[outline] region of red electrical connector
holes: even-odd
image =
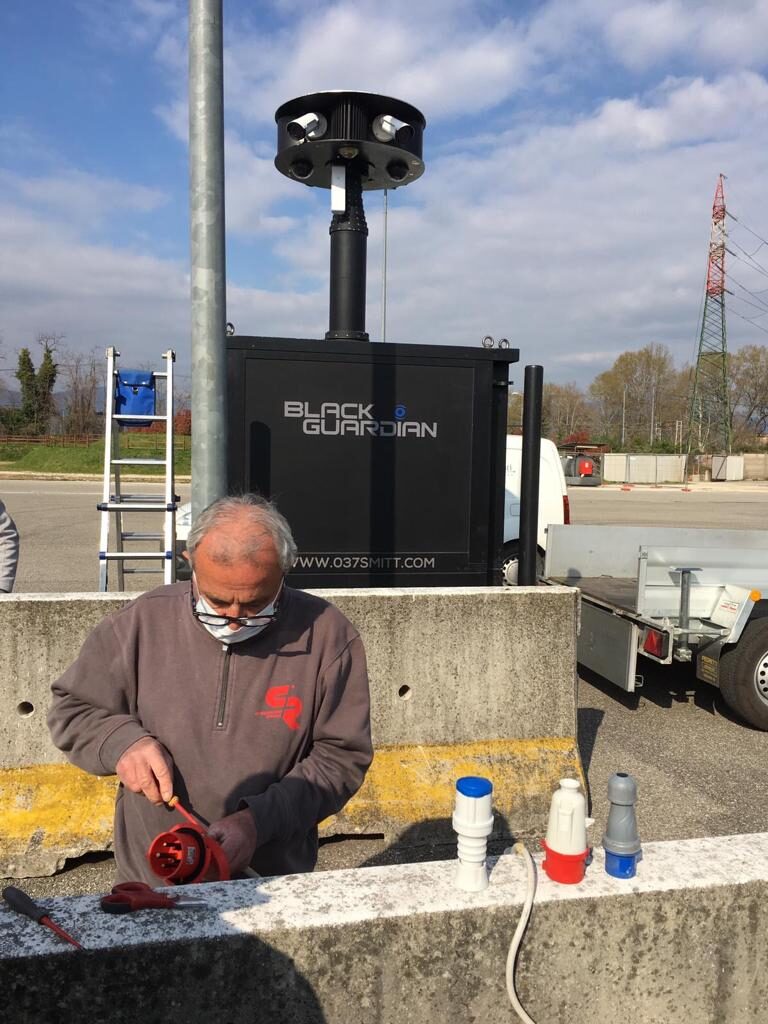
[[[189,825],[178,825],[160,834],[152,841],[147,856],[152,871],[161,878],[173,884],[184,884],[209,881],[225,881],[230,879],[229,865],[220,844],[210,836],[205,825],[179,803],[178,797],[174,796],[167,802],[188,820]]]

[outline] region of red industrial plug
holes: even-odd
[[[161,878],[173,884],[184,884],[196,882],[225,881],[230,879],[229,865],[221,845],[210,836],[205,825],[183,807],[175,796],[167,803],[178,810],[187,820],[189,824],[176,826],[156,836],[150,846],[147,856],[152,871]]]

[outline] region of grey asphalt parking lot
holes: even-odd
[[[615,770],[635,774],[639,788],[638,820],[644,841],[765,831],[768,823],[768,736],[737,721],[723,704],[716,688],[695,680],[690,666],[648,666],[639,695],[627,695],[601,680],[583,673],[579,681],[578,710],[579,747],[588,779],[593,817],[591,841],[599,844],[605,820],[607,780]],[[0,479],[0,494],[21,530],[22,556],[16,590],[28,593],[96,590],[99,485],[96,481]],[[766,527],[768,484],[706,484],[686,492],[679,487],[651,488],[571,488],[569,492],[574,523],[613,523],[761,529]],[[24,889],[36,896],[108,891],[112,883],[112,858],[100,855],[74,862],[55,877],[23,880]],[[319,868],[327,869],[398,860],[401,854],[378,840],[356,839],[322,846]],[[455,849],[424,848],[419,855],[426,857],[454,856]],[[132,577],[131,589],[145,589],[154,584],[152,577]]]

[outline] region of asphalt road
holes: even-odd
[[[595,824],[591,831],[592,842],[599,844],[607,812],[605,792],[609,775],[620,769],[636,776],[639,786],[638,821],[644,841],[764,831],[768,817],[768,736],[737,722],[720,700],[718,689],[695,681],[690,667],[649,665],[639,696],[629,696],[601,680],[583,675],[579,683],[578,718],[579,745],[588,778]],[[94,507],[99,495],[97,483],[0,480],[0,492],[21,532],[22,558],[17,590],[31,592],[95,590],[98,517]],[[574,488],[569,492],[574,523],[624,523],[753,529],[766,527],[768,487],[723,484],[687,493],[677,489]],[[23,886],[34,895],[103,892],[111,886],[112,860],[107,854],[78,861],[54,878],[24,880]],[[400,855],[377,841],[351,840],[322,847],[319,866],[324,869],[395,860]],[[455,849],[424,850],[424,856],[454,856]],[[152,578],[134,577],[136,590],[153,584]]]
[[[102,497],[100,482],[83,480],[3,479],[0,473],[0,495],[20,532],[20,559],[15,592],[86,592],[98,590],[99,568],[98,562],[100,514],[95,507]],[[162,528],[162,513],[125,513],[124,530],[156,531]],[[143,574],[126,576],[126,589],[133,592],[148,589],[162,581],[157,576]],[[162,484],[139,482],[123,485],[123,491],[145,494],[162,493]],[[181,485],[175,488],[183,501],[189,501],[189,485]],[[110,565],[110,590],[116,590],[114,569]]]

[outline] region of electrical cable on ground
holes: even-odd
[[[528,924],[536,890],[536,874],[533,860],[530,853],[522,842],[516,842],[513,847],[513,851],[524,860],[526,867],[526,897],[518,924],[509,947],[506,965],[506,986],[509,999],[518,1018],[526,1024],[535,1024],[520,1002],[515,989],[515,974],[516,962],[521,942]]]

